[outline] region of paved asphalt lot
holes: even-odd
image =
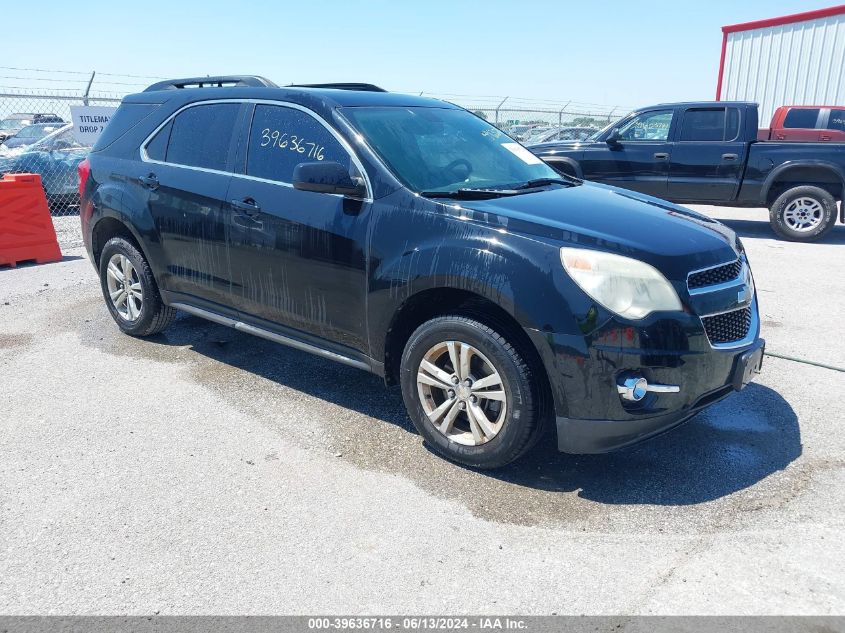
[[[296,613],[845,614],[845,440],[843,406],[845,373],[769,357],[757,382],[675,431],[628,451],[602,456],[568,457],[545,445],[514,467],[488,475],[463,469],[431,455],[409,425],[398,390],[387,390],[376,377],[184,315],[163,335],[144,341],[121,335],[108,315],[92,268],[80,247],[75,218],[57,220],[66,257],[62,263],[0,270],[0,614]],[[769,351],[844,367],[845,228],[841,226],[822,244],[791,244],[773,239],[764,210],[707,209],[743,234],[758,286]]]

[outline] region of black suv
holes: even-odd
[[[410,417],[425,440],[442,456],[475,467],[499,467],[519,457],[542,436],[547,422],[556,421],[558,447],[565,452],[602,452],[625,446],[675,426],[750,381],[763,355],[754,285],[742,245],[732,230],[698,213],[645,195],[562,176],[495,127],[459,107],[435,100],[386,92],[365,84],[278,87],[261,77],[240,76],[167,81],[125,98],[80,171],[84,244],[99,274],[106,303],[121,330],[142,337],[162,332],[180,310],[383,376],[388,384],[400,384]]]

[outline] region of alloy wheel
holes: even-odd
[[[795,231],[802,232],[807,232],[812,230],[819,226],[822,222],[824,214],[824,209],[820,202],[813,198],[805,197],[800,197],[790,202],[786,207],[784,211],[784,221],[789,228]]]
[[[417,376],[417,385],[420,401],[429,420],[438,431],[456,443],[473,446],[484,444],[494,438],[501,430],[507,416],[508,404],[503,381],[500,373],[487,357],[473,346],[461,341],[445,341],[432,346],[421,360]]]
[[[128,321],[134,321],[140,316],[143,303],[143,291],[139,276],[131,261],[124,254],[116,253],[110,259],[107,266],[107,287],[111,302],[115,309],[122,318]]]

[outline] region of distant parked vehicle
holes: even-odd
[[[548,142],[565,141],[569,140],[576,141],[583,141],[599,131],[597,128],[587,127],[556,127],[544,130],[534,134],[527,139],[526,144],[532,144]]]
[[[22,130],[26,126],[38,123],[64,123],[63,119],[57,115],[50,113],[15,113],[0,121],[0,142],[4,141],[8,138],[15,135]]]
[[[55,210],[77,205],[79,200],[78,187],[79,180],[77,167],[87,156],[91,148],[83,145],[77,141],[73,135],[73,125],[65,124],[54,132],[26,148],[25,152],[9,157],[0,157],[0,174],[9,173],[34,173],[40,175],[50,208]]]
[[[26,126],[13,136],[7,138],[0,146],[0,156],[21,153],[29,146],[44,138],[51,133],[56,131],[65,124],[62,123],[39,123]]]
[[[521,124],[508,127],[504,131],[513,138],[520,141],[524,141],[531,135],[532,131],[537,126],[525,124]]]
[[[770,211],[770,223],[774,231],[783,238],[798,241],[816,241],[833,229],[837,220],[845,222],[845,208],[839,209],[838,204],[845,194],[845,143],[758,141],[758,107],[756,103],[719,101],[660,104],[636,110],[586,141],[550,143],[530,146],[530,150],[562,174],[624,188],[679,203],[745,207],[767,207]]]
[[[769,128],[760,130],[758,134],[758,140],[768,140],[806,142],[845,142],[845,106],[781,106],[775,111]]]

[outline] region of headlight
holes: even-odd
[[[567,273],[586,294],[606,308],[628,319],[640,319],[655,311],[671,311],[682,310],[681,302],[675,290],[663,275],[650,265],[638,260],[604,252],[584,249],[562,247],[561,252],[561,261]]]

